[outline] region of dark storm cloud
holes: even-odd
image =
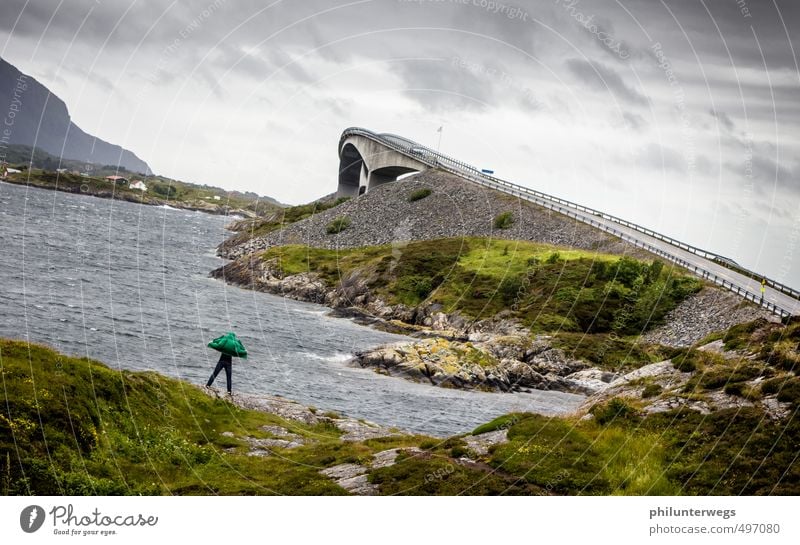
[[[570,59],[565,62],[569,71],[589,87],[596,91],[603,92],[610,92],[624,104],[646,105],[648,101],[646,97],[625,83],[619,74],[611,68],[596,62],[591,62],[580,59]]]
[[[731,131],[734,129],[734,124],[730,117],[724,112],[713,110],[715,109],[710,109],[708,113],[720,123],[726,130]]]
[[[727,162],[724,166],[730,172],[738,176],[741,180],[752,182],[762,193],[770,191],[774,188],[781,190],[786,190],[796,197],[800,192],[800,161],[792,157],[785,157],[778,146],[768,141],[752,141],[733,139],[728,143],[741,152],[741,160]]]
[[[493,100],[493,78],[482,70],[482,65],[472,65],[462,66],[462,60],[456,57],[436,60],[410,61],[398,63],[396,69],[406,85],[405,94],[417,101],[432,111],[457,110],[481,111],[487,108]],[[470,66],[480,66],[470,70]]]
[[[800,52],[800,2],[794,0],[757,1],[753,0],[666,0],[662,3],[650,0],[631,0],[625,3],[633,16],[642,23],[653,40],[674,45],[692,46],[705,64],[715,57],[717,62],[732,64],[740,68],[749,67],[765,67],[761,55],[763,49],[767,67],[771,69],[782,68],[797,68],[796,52]],[[693,59],[695,53],[688,48],[685,52],[686,57]]]

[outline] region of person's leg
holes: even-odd
[[[227,390],[229,394],[231,393],[232,389],[232,363],[228,361],[225,365],[226,376],[227,382]]]
[[[210,387],[219,373],[222,369],[223,365],[222,361],[219,361],[216,366],[209,379],[206,386]]]

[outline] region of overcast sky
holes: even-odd
[[[486,0],[313,0],[293,1],[201,0],[197,1],[135,0],[4,0],[0,6],[0,55],[53,90],[67,103],[74,121],[86,131],[136,152],[157,172],[179,179],[253,191],[290,203],[305,202],[336,190],[338,136],[348,125],[401,134],[435,148],[442,125],[441,150],[507,179],[611,212],[724,255],[800,288],[800,152],[800,2],[787,0],[528,0],[504,3]]]

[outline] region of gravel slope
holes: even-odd
[[[283,229],[233,247],[222,246],[219,250],[221,256],[232,259],[273,246],[287,244],[306,244],[314,247],[331,248],[344,248],[385,244],[399,244],[413,240],[426,240],[449,237],[474,236],[526,240],[620,254],[649,255],[614,237],[562,215],[493,190],[482,187],[446,173],[429,171],[395,182],[387,184],[335,208],[287,226]],[[352,224],[340,234],[328,234],[325,227],[338,216],[347,216]],[[494,218],[505,210],[513,213],[516,222],[509,229],[499,230],[493,227]],[[415,190],[427,187],[434,191],[429,197],[413,202],[408,202],[408,195]]]

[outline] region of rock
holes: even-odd
[[[478,457],[482,457],[487,455],[491,446],[508,442],[507,429],[501,429],[474,436],[469,435],[462,438],[472,452]]]
[[[761,405],[770,417],[776,420],[781,420],[787,418],[791,413],[791,403],[778,401],[775,395],[767,396],[760,400]]]
[[[334,480],[349,479],[362,474],[366,473],[367,469],[363,466],[357,464],[345,463],[321,470],[320,473]]]
[[[604,390],[608,388],[608,383],[615,378],[613,374],[596,369],[585,369],[587,370],[578,371],[567,376],[563,379],[566,383],[571,385],[570,391],[591,395]]]
[[[340,438],[345,441],[363,441],[379,437],[386,437],[407,435],[407,433],[396,429],[387,428],[376,424],[349,418],[335,419],[332,423],[339,429],[345,433]]]
[[[676,369],[670,360],[648,364],[619,377],[608,374],[589,373],[588,377],[606,383],[604,388],[599,389],[586,400],[579,409],[579,413],[587,411],[595,404],[605,402],[614,397],[630,398],[640,402],[644,387],[642,383],[645,379],[651,383],[660,385],[665,393],[661,398],[655,398],[644,408],[644,412],[661,412],[686,405],[686,399],[669,394],[679,391],[691,377],[691,373],[684,373]],[[709,410],[707,404],[691,408],[703,411]],[[593,386],[600,386],[596,381]]]
[[[394,465],[398,456],[401,452],[409,456],[421,455],[425,452],[416,447],[405,447],[403,448],[396,448],[383,451],[377,453],[373,456],[373,460],[371,466],[372,469],[378,469]]]
[[[710,414],[711,411],[706,403],[701,401],[690,401],[684,398],[674,396],[657,400],[643,408],[643,412],[647,414],[654,414],[668,411],[684,407],[700,412],[702,414]]]
[[[676,347],[688,347],[715,331],[724,331],[737,324],[762,318],[769,321],[779,321],[777,317],[753,304],[744,302],[740,296],[717,288],[708,287],[687,298],[665,317],[664,324],[641,336],[644,342]]]
[[[361,495],[375,495],[378,491],[378,486],[368,482],[367,469],[363,466],[356,464],[341,464],[320,471],[320,473],[332,479],[340,486],[352,494]]]

